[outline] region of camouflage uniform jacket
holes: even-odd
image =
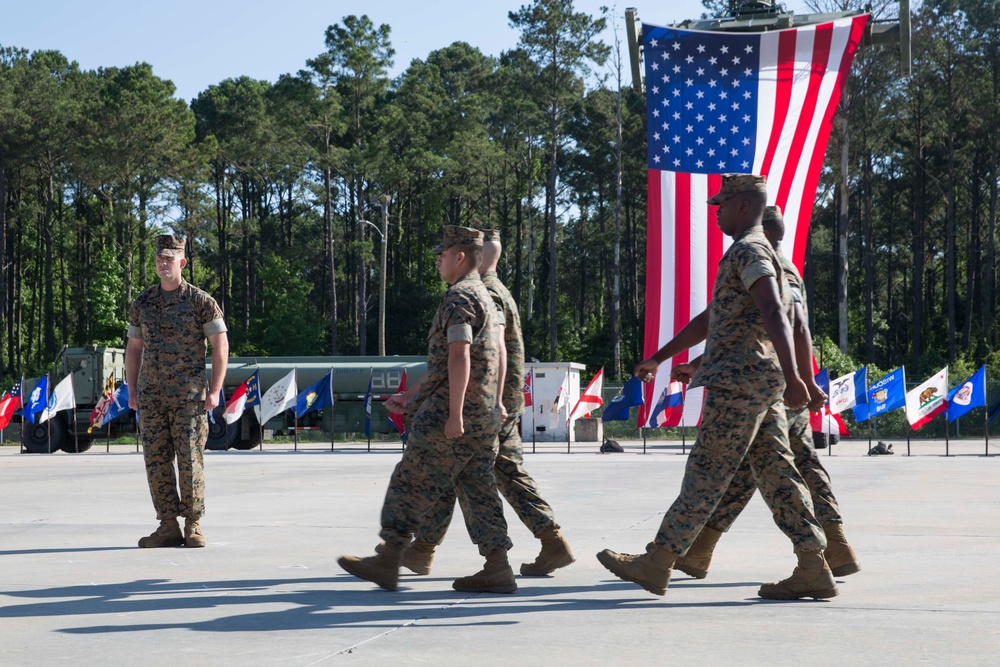
[[[518,416],[524,412],[524,394],[523,383],[525,354],[518,308],[510,292],[500,280],[495,271],[489,271],[481,275],[483,282],[503,316],[504,340],[506,347],[507,362],[505,382],[503,389],[503,403],[507,410],[509,418]]]
[[[777,279],[779,293],[787,314],[792,306],[790,289],[783,273],[778,257],[758,225],[737,236],[719,264],[710,307],[708,334],[703,362],[691,385],[725,389],[741,394],[764,396],[778,396],[785,388],[784,378],[776,352],[764,326],[763,318],[749,291],[759,278],[770,277]]]
[[[497,314],[495,306],[478,273],[472,272],[465,275],[447,290],[434,317],[429,334],[427,370],[425,378],[416,395],[406,406],[405,415],[408,426],[423,434],[443,436],[444,427],[449,415],[449,375],[448,371],[449,343],[459,341],[470,342],[470,374],[463,405],[463,424],[466,436],[495,436],[501,427],[497,403],[499,368],[499,342],[495,332]]]
[[[182,280],[181,286],[175,291],[165,291],[158,285],[143,291],[130,306],[130,323],[127,336],[143,340],[143,356],[138,378],[137,395],[140,406],[169,404],[174,405],[189,401],[204,401],[206,393],[205,361],[208,336],[227,331],[222,312],[217,303],[210,295]]]

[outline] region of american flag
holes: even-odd
[[[845,79],[869,18],[863,14],[825,23],[784,30],[759,33],[704,32],[643,25],[643,34],[647,101],[648,173],[647,279],[644,357],[650,357],[708,305],[719,262],[730,242],[716,226],[715,209],[705,201],[719,190],[722,173],[757,173],[768,177],[768,202],[782,207],[786,231],[783,249],[801,271],[816,188],[834,116]],[[697,425],[704,391],[697,388],[688,392],[681,425]],[[646,388],[646,405],[651,405],[669,383],[669,369],[662,369]],[[702,343],[672,360],[675,366],[703,353]],[[640,414],[640,423],[648,425],[650,415]]]

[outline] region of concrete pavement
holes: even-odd
[[[943,442],[915,442],[907,458],[904,442],[893,441],[895,456],[867,457],[867,440],[844,442],[823,458],[844,513],[846,533],[861,557],[862,572],[839,580],[841,596],[827,601],[770,602],[755,597],[759,583],[786,577],[795,565],[791,549],[758,496],[720,543],[708,579],[697,581],[678,572],[662,599],[613,577],[593,557],[601,548],[641,552],[678,490],[686,459],[677,443],[650,443],[645,456],[640,442],[625,442],[626,454],[598,455],[596,445],[547,443],[525,459],[576,552],[577,563],[546,578],[520,578],[514,595],[469,595],[452,591],[451,580],[479,569],[482,562],[461,524],[454,525],[428,576],[403,575],[399,592],[390,593],[344,574],[334,562],[340,553],[369,554],[377,541],[378,510],[399,449],[309,445],[298,452],[270,444],[264,452],[209,452],[206,461],[208,513],[202,523],[208,548],[139,550],[135,541],[155,527],[140,455],[124,445],[77,455],[19,455],[16,447],[0,447],[0,665],[102,664],[107,665],[371,665],[400,664],[635,665],[995,665],[1000,659],[1000,457],[983,457],[983,441],[952,442],[945,458]],[[513,566],[533,559],[539,545],[510,511]]]

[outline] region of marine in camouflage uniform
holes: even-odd
[[[699,436],[690,453],[678,498],[667,511],[648,553],[636,556],[605,550],[597,558],[618,577],[637,583],[655,594],[664,595],[676,557],[687,552],[722,498],[743,461],[747,458],[775,521],[792,542],[800,561],[792,578],[796,588],[801,578],[807,585],[788,594],[797,597],[832,597],[838,592],[821,553],[827,541],[815,517],[807,487],[795,466],[787,437],[787,425],[782,397],[796,409],[809,401],[806,387],[796,372],[787,314],[792,298],[777,257],[759,226],[767,193],[764,176],[725,175],[720,193],[708,201],[718,206],[719,227],[734,239],[720,263],[709,310],[707,348],[692,386],[706,386],[706,396]],[[759,594],[766,597],[785,597],[788,581],[763,585]],[[777,334],[780,350],[771,338]]]
[[[381,514],[381,546],[375,557],[363,558],[344,556],[337,561],[347,572],[390,590],[396,590],[400,555],[425,516],[452,489],[469,501],[466,523],[470,536],[488,562],[483,572],[455,581],[458,590],[488,590],[494,592],[513,592],[517,587],[505,555],[511,546],[493,471],[497,450],[497,435],[501,426],[499,408],[500,344],[496,334],[496,309],[476,269],[482,252],[482,233],[474,229],[446,225],[444,242],[435,249],[442,278],[451,283],[434,317],[429,334],[427,371],[414,398],[407,403],[405,413],[409,438],[401,460],[391,477]],[[463,399],[451,395],[451,387],[462,379],[454,377],[449,367],[454,349],[468,356],[468,374]],[[457,400],[462,407],[458,415],[451,411]]]
[[[822,524],[828,544],[825,556],[834,576],[844,576],[858,572],[861,567],[843,532],[842,518],[829,476],[810,441],[809,409],[788,409],[785,414],[788,424],[788,436],[795,464],[809,489],[816,517]],[[705,578],[715,545],[723,533],[727,532],[755,493],[757,485],[749,460],[744,460],[719,504],[689,552],[676,563],[676,568],[698,578]],[[785,278],[788,282],[795,309],[796,345],[808,347],[799,354],[800,364],[812,358],[806,298],[803,282],[796,268],[780,250],[779,244],[785,233],[781,211],[777,206],[769,206],[764,210],[763,229],[777,256]]]
[[[506,371],[502,399],[508,415],[499,432],[499,451],[494,468],[497,486],[522,522],[542,544],[542,551],[533,563],[523,563],[520,572],[526,576],[543,576],[574,561],[569,545],[561,535],[551,507],[541,495],[536,482],[525,469],[519,420],[524,411],[523,377],[524,373],[524,346],[518,309],[513,297],[500,279],[495,269],[501,251],[500,236],[498,230],[484,230],[484,258],[480,271],[483,283],[497,307],[506,351]],[[455,492],[444,493],[434,508],[427,514],[412,546],[404,552],[402,564],[418,574],[429,574],[434,548],[441,543],[451,520],[455,503]],[[470,511],[468,499],[459,494],[459,500],[466,516]]]
[[[205,495],[203,454],[208,432],[206,407],[217,404],[225,372],[228,344],[222,310],[211,296],[183,280],[180,271],[185,264],[183,239],[170,235],[157,237],[157,269],[162,283],[142,292],[131,305],[126,358],[128,379],[136,389],[130,396],[130,403],[138,412],[148,484],[160,527],[151,535],[140,540],[141,547],[180,546],[205,546],[199,523],[205,512]],[[206,342],[209,338],[213,343],[213,391],[206,392],[205,368]],[[181,535],[177,519],[185,516],[185,534]]]

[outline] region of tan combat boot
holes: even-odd
[[[161,520],[158,528],[151,535],[141,538],[138,542],[138,547],[145,548],[177,547],[184,544],[184,537],[182,533],[178,522],[176,518]]]
[[[695,578],[700,579],[706,578],[716,544],[723,534],[721,531],[705,526],[699,534],[685,555],[678,557],[673,567]]]
[[[473,575],[460,578],[453,582],[453,588],[458,591],[469,592],[512,593],[518,590],[514,574],[508,560],[506,549],[498,549],[487,556],[484,569]]]
[[[647,548],[647,553],[639,555],[621,554],[606,549],[597,554],[597,558],[603,565],[620,579],[637,584],[655,595],[665,595],[669,583],[671,572],[677,556],[664,546],[655,544]]]
[[[195,548],[206,547],[206,541],[200,529],[200,525],[198,520],[185,520],[184,535],[184,542],[186,547]]]
[[[435,554],[436,544],[417,538],[401,552],[400,565],[419,575],[429,575]]]
[[[842,522],[830,522],[823,525],[827,540],[827,548],[824,554],[827,563],[835,577],[840,577],[859,572],[861,568],[856,555],[844,535]]]
[[[539,536],[541,543],[541,551],[533,563],[523,563],[520,568],[520,574],[524,576],[544,576],[557,569],[567,566],[575,561],[574,557],[568,543],[556,527],[550,527]]]
[[[398,546],[394,546],[386,543],[381,545],[378,553],[374,556],[363,558],[347,555],[341,556],[338,560],[339,565],[350,574],[356,577],[376,584],[386,590],[395,591],[398,586],[399,567],[402,548]]]
[[[820,550],[797,551],[798,564],[790,577],[782,581],[762,584],[757,595],[765,599],[790,600],[808,597],[815,599],[822,599],[836,597],[839,593],[834,578]]]

